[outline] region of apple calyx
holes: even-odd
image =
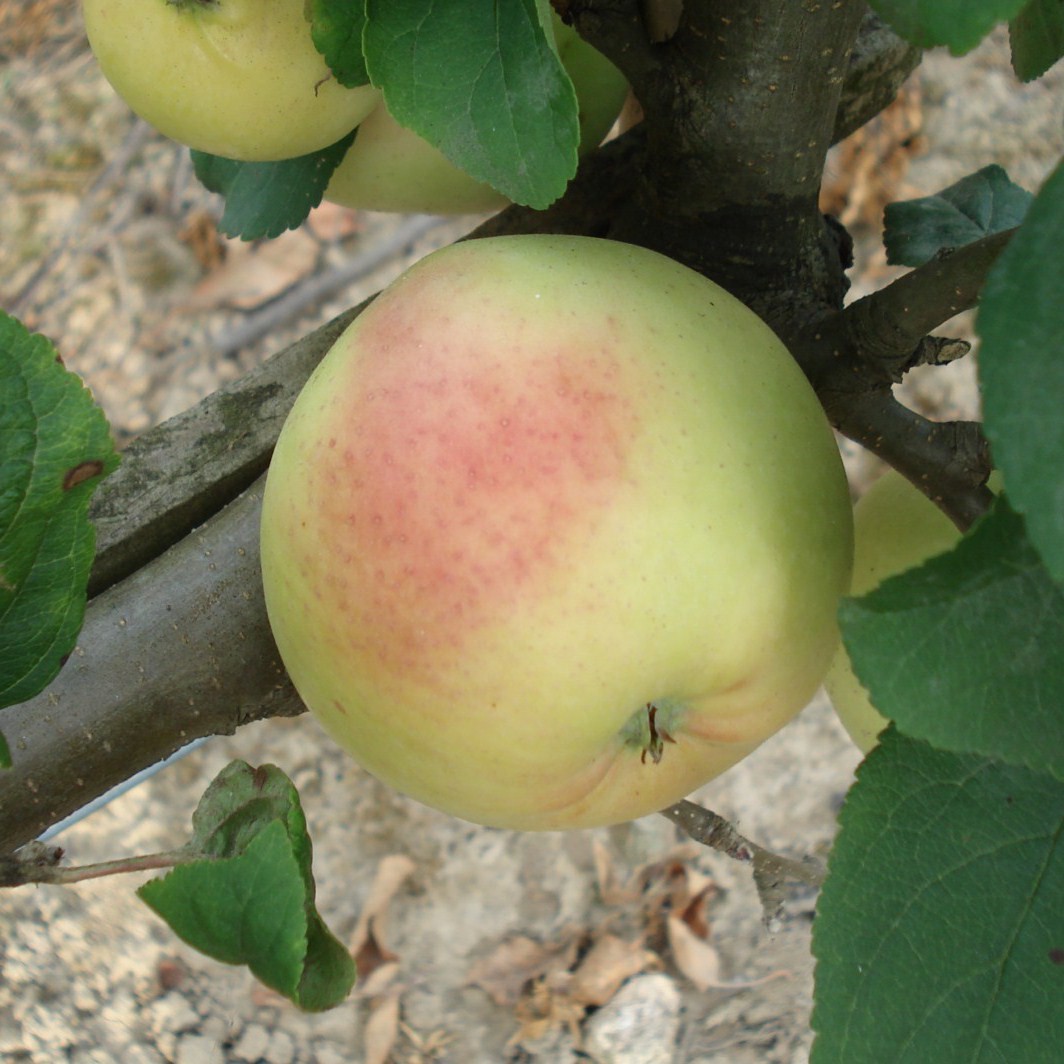
[[[220,0],[166,0],[166,5],[181,10],[186,10],[200,8],[212,8],[220,6]]]
[[[652,764],[660,764],[664,751],[664,743],[677,743],[672,733],[681,722],[687,707],[674,699],[660,699],[653,702],[644,703],[626,722],[620,733],[624,746],[640,750],[640,762],[645,764],[648,756]]]

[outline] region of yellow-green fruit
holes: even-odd
[[[250,161],[278,160],[307,154],[331,145],[351,131],[379,103],[379,93],[369,86],[346,89],[335,80],[312,41],[305,0],[83,0],[84,21],[90,45],[107,80],[136,113],[169,137],[191,147],[226,158]]]
[[[924,494],[896,471],[889,470],[865,492],[854,508],[855,546],[851,595],[862,595],[874,589],[885,579],[918,565],[935,555],[951,549],[962,534],[949,518]],[[841,643],[825,680],[825,686],[841,721],[856,745],[866,754],[876,743],[878,734],[889,722],[872,705],[868,693],[854,675],[847,653]]]
[[[382,293],[336,342],[301,393],[277,443],[265,490],[261,548],[267,607],[279,650],[299,693],[329,733],[375,776],[427,804],[480,823],[524,829],[570,828],[621,822],[668,806],[738,761],[795,715],[819,686],[837,643],[836,609],[851,576],[852,514],[839,452],[819,403],[784,346],[756,316],[712,282],[654,251],[592,238],[529,235],[462,242],[428,256]]]
[[[326,200],[357,209],[409,213],[457,214],[487,212],[508,206],[508,199],[488,184],[476,180],[449,161],[440,151],[394,119],[383,102],[360,124],[356,139],[333,174],[325,194]],[[578,101],[581,140],[579,150],[582,155],[599,145],[619,114],[627,92],[627,83],[618,70],[604,57],[555,17],[554,34],[559,57],[572,78]]]

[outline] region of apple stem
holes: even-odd
[[[669,819],[695,841],[718,851],[735,860],[752,863],[754,880],[762,906],[766,924],[772,926],[781,918],[784,902],[784,884],[789,880],[796,880],[814,887],[821,887],[827,870],[822,862],[812,857],[797,860],[774,853],[752,842],[739,833],[729,821],[712,811],[685,799],[661,811],[661,815]]]

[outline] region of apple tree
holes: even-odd
[[[150,37],[135,55],[88,27],[105,73],[167,133],[191,144],[197,176],[225,199],[222,228],[247,240],[273,236],[301,223],[384,107],[387,147],[418,140],[397,172],[410,210],[439,210],[439,179],[411,176],[426,156],[446,179],[509,203],[468,238],[546,234],[601,237],[655,251],[717,283],[762,318],[784,343],[835,430],[881,457],[940,510],[956,530],[838,604],[844,654],[882,722],[843,806],[827,872],[766,853],[708,812],[683,801],[662,811],[692,835],[750,862],[771,912],[787,876],[822,880],[816,922],[815,1060],[1052,1060],[1064,1036],[1064,480],[1064,303],[1064,167],[1029,191],[992,166],[926,198],[887,206],[883,235],[889,260],[909,271],[861,300],[846,301],[853,246],[843,226],[818,209],[827,149],[881,113],[929,46],[963,54],[1007,21],[1017,77],[1037,79],[1064,54],[1064,10],[1050,0],[976,0],[957,6],[926,0],[802,0],[479,0],[449,5],[416,0],[312,1],[293,31],[306,69],[320,68],[325,89],[310,109],[338,101],[340,128],[297,112],[300,134],[320,132],[320,143],[217,154],[219,143],[169,123],[167,97],[142,101],[127,83],[152,65]],[[265,473],[282,424],[310,373],[363,308],[357,306],[194,408],[138,438],[118,459],[90,397],[46,342],[6,316],[0,328],[0,742],[0,882],[67,881],[108,870],[66,868],[37,835],[96,796],[200,736],[230,733],[247,721],[303,711],[272,638],[262,593],[257,539]],[[354,980],[352,962],[316,913],[306,829],[296,792],[277,767],[231,764],[202,798],[188,847],[119,864],[171,869],[140,892],[180,935],[219,959],[241,964],[309,1010],[335,1005]],[[912,368],[966,357],[968,344],[935,333],[959,311],[977,307],[982,421],[931,421],[901,404],[892,389]],[[642,118],[597,149],[583,142],[580,117],[593,109],[561,44],[565,33],[606,59],[630,86]],[[752,390],[751,430],[771,435],[775,415]],[[204,7],[191,0],[168,13],[207,18],[236,0]],[[110,23],[132,34],[138,2]],[[256,878],[267,884],[267,902],[245,889]],[[253,928],[286,948],[265,948]]]

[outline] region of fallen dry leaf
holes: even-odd
[[[638,895],[633,897],[630,885],[622,884],[618,875],[616,863],[606,844],[601,839],[595,838],[592,843],[592,856],[599,896],[606,906],[618,906],[637,900]]]
[[[372,921],[368,927],[363,941],[358,949],[353,952],[357,973],[360,980],[366,979],[383,967],[389,966],[396,963],[399,956],[386,948],[377,937],[375,926]]]
[[[531,992],[518,1002],[515,1012],[519,1025],[518,1031],[509,1039],[507,1045],[511,1048],[527,1041],[537,1041],[557,1027],[568,1027],[574,1039],[580,1041],[580,1024],[586,1011],[586,1006],[572,1000],[566,993],[553,989],[542,979],[533,984]]]
[[[400,990],[397,986],[375,1001],[366,1022],[363,1037],[364,1064],[386,1064],[395,1046],[399,1031],[400,1001]]]
[[[355,958],[360,980],[366,978],[377,968],[384,964],[397,960],[397,955],[388,950],[384,943],[382,930],[387,908],[394,895],[415,869],[415,863],[406,855],[396,854],[385,857],[381,862],[351,938],[349,948]]]
[[[319,240],[326,242],[334,242],[355,235],[363,228],[354,210],[324,200],[320,205],[311,211],[307,219],[307,225],[312,234]]]
[[[234,240],[226,241],[224,263],[199,282],[182,306],[182,310],[198,312],[224,307],[247,310],[253,309],[277,297],[314,271],[321,246],[308,231],[301,228],[288,231],[273,240],[249,243]]]
[[[698,936],[684,920],[676,916],[670,916],[667,921],[667,935],[673,960],[680,972],[701,992],[711,989],[725,989],[738,990],[751,988],[779,978],[788,977],[790,972],[779,969],[755,980],[726,981],[721,979],[720,954],[710,942]]]
[[[455,1035],[443,1028],[437,1028],[425,1034],[418,1032],[405,1023],[400,1022],[400,1031],[411,1050],[395,1056],[396,1061],[405,1064],[432,1064],[432,1062],[441,1061],[445,1058],[447,1047],[454,1041]]]
[[[218,230],[214,215],[206,209],[199,208],[193,211],[188,215],[183,226],[178,234],[178,240],[187,245],[191,249],[196,260],[205,271],[219,271],[226,259],[227,243]]]
[[[571,1000],[585,1006],[602,1006],[611,1000],[626,980],[646,970],[661,967],[660,957],[646,949],[641,937],[629,942],[613,934],[605,934],[596,940],[589,951],[581,960],[566,988],[566,992]]]
[[[357,984],[356,991],[359,996],[365,998],[372,998],[380,996],[388,990],[398,977],[400,967],[396,959],[382,964],[364,977],[360,977]]]
[[[576,960],[580,936],[571,932],[560,942],[545,944],[525,936],[516,936],[503,942],[490,954],[473,965],[467,976],[467,983],[482,988],[498,1006],[512,1006],[517,1004],[529,983],[551,972],[567,971]]]

